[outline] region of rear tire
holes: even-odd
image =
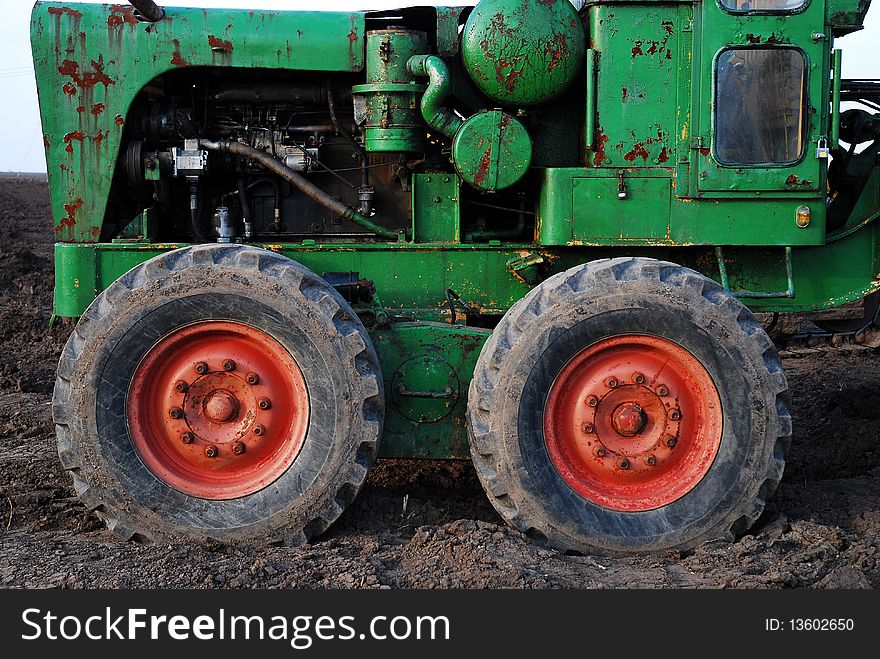
[[[621,258],[591,262],[557,275],[540,284],[508,311],[481,352],[469,393],[468,415],[471,450],[477,473],[494,507],[512,527],[563,550],[606,553],[643,553],[690,548],[713,538],[733,538],[753,525],[781,478],[791,427],[786,380],[775,347],[749,310],[714,281],[679,265],[641,258]]]
[[[61,356],[52,405],[60,456],[82,501],[120,538],[153,541],[173,538],[298,545],[325,531],[357,495],[376,456],[385,411],[378,360],[368,334],[351,308],[331,286],[307,268],[267,250],[233,245],[203,245],[162,254],[132,269],[100,294],[80,319]]]

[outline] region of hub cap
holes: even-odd
[[[578,353],[564,367],[551,386],[544,412],[545,441],[552,464],[566,483],[581,496],[604,507],[622,511],[646,511],[668,505],[691,491],[707,473],[721,444],[722,410],[717,390],[708,372],[693,355],[669,340],[645,335],[624,335],[601,340]]]
[[[246,496],[260,490],[281,476],[294,461],[304,441],[309,419],[309,399],[301,371],[288,352],[273,338],[254,328],[231,322],[210,321],[187,326],[161,339],[146,355],[136,370],[128,393],[127,418],[133,444],[147,467],[162,481],[181,492],[206,499],[223,500]]]

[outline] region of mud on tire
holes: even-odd
[[[509,310],[482,350],[469,391],[468,412],[470,447],[477,473],[494,508],[514,528],[563,550],[597,553],[641,553],[690,548],[710,539],[736,537],[754,524],[780,480],[791,429],[787,383],[775,347],[749,310],[717,283],[692,270],[674,264],[643,258],[618,258],[592,262],[558,274],[539,285]],[[647,335],[676,344],[696,358],[714,382],[721,403],[722,421],[717,453],[699,482],[678,499],[650,509],[623,510],[601,505],[577,493],[553,465],[543,433],[548,392],[567,363],[587,347],[609,338],[629,334]]]
[[[376,353],[363,325],[341,296],[312,271],[284,257],[261,249],[231,245],[193,246],[163,254],[132,269],[99,295],[80,320],[60,357],[53,403],[59,454],[82,501],[100,517],[119,538],[146,541],[165,540],[173,537],[230,542],[301,544],[327,529],[357,495],[377,454],[384,413],[382,381]],[[243,497],[221,500],[195,497],[166,485],[148,469],[135,451],[125,414],[127,387],[140,360],[160,338],[188,324],[217,320],[238,323],[260,330],[281,345],[301,367],[311,407],[304,441],[290,467],[267,486]]]

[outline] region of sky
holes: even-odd
[[[46,172],[29,40],[29,21],[33,0],[0,0],[0,99],[4,99],[0,106],[0,171],[25,172]],[[456,5],[473,5],[476,0],[208,0],[178,0],[160,4],[179,6],[300,10],[304,9],[339,10],[377,9],[404,6],[443,4]],[[880,38],[880,0],[875,0],[875,6],[869,11],[864,30],[837,41],[837,46],[844,49],[843,78],[880,78],[880,59],[877,55]],[[67,5],[79,4],[84,0],[67,0]]]

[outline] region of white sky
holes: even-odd
[[[0,171],[45,172],[45,166],[38,109],[29,41],[29,21],[33,0],[0,0],[0,89]],[[337,10],[376,9],[403,6],[444,4],[455,5],[476,4],[475,0],[377,0],[177,0],[173,2],[158,2],[168,6],[180,6],[300,10],[304,9]],[[865,29],[838,41],[838,47],[844,48],[843,75],[850,78],[880,78],[880,61],[877,57],[877,43],[880,38],[880,6],[869,11]],[[84,0],[67,0],[67,4],[78,4]]]

